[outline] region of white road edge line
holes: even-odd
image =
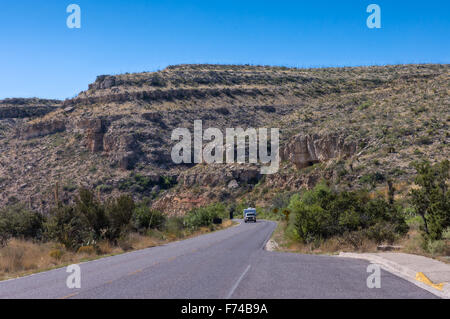
[[[228,294],[226,298],[226,299],[230,299],[233,294],[239,285],[241,281],[244,277],[251,267],[251,265],[248,265],[247,267],[240,277],[234,285]]]

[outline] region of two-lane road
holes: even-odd
[[[65,282],[69,275],[64,268],[58,269],[0,283],[0,298],[190,298],[345,298],[435,298],[433,295],[408,282],[389,273],[382,271],[380,288],[369,289],[366,284],[368,262],[329,256],[318,256],[264,251],[263,247],[277,225],[273,222],[259,221],[255,223],[244,224],[186,240],[80,264],[81,270],[81,289],[68,289]]]

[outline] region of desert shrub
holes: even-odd
[[[429,145],[433,144],[433,143],[432,139],[428,136],[422,136],[418,138],[417,137],[416,144],[419,145]]]
[[[447,227],[445,231],[442,234],[442,238],[446,240],[450,240],[450,227]]]
[[[176,178],[167,176],[161,176],[156,181],[150,177],[139,174],[132,174],[129,178],[124,180],[120,182],[118,188],[124,191],[129,191],[143,193],[150,193],[154,186],[158,186],[162,189],[168,189],[172,187],[176,184]]]
[[[359,231],[347,231],[342,234],[342,238],[341,240],[347,244],[350,244],[355,250],[359,249],[363,245],[365,238],[367,238],[365,231],[361,230],[357,230]]]
[[[101,184],[96,187],[96,191],[97,190],[103,193],[109,193],[113,190],[113,186],[109,185]]]
[[[122,195],[116,199],[111,200],[106,206],[106,215],[108,219],[109,223],[108,228],[105,234],[108,239],[112,241],[116,242],[119,237],[130,230],[131,225],[131,221],[135,207],[135,204],[132,197],[128,195]]]
[[[74,209],[79,213],[83,215],[88,223],[90,228],[94,231],[95,239],[101,239],[102,235],[109,225],[109,221],[107,216],[105,210],[104,206],[100,202],[96,200],[93,194],[90,190],[81,188],[79,191],[79,195],[76,200]]]
[[[378,223],[373,225],[368,228],[366,234],[368,238],[374,241],[378,244],[385,242],[390,243],[388,244],[393,244],[396,239],[398,238],[399,234],[400,233],[396,232],[395,225],[391,223],[385,222],[380,222]]]
[[[378,172],[373,172],[375,173],[370,173],[362,176],[360,179],[360,183],[365,184],[367,184],[373,187],[375,187],[377,183],[380,183],[385,181],[385,177],[382,173]]]
[[[434,256],[440,256],[438,255],[449,256],[450,254],[450,247],[446,241],[444,240],[437,240],[433,241],[428,241],[427,245],[427,249],[429,253],[430,253]]]
[[[152,182],[152,181],[150,177],[141,175],[142,174],[132,174],[129,178],[124,180],[120,182],[118,186],[120,190],[125,190],[138,192],[143,193],[148,191],[156,184]]]
[[[96,248],[94,246],[90,245],[91,246],[81,246],[77,251],[77,253],[83,254],[92,255],[96,253]]]
[[[44,217],[40,214],[29,210],[24,207],[24,205],[17,204],[0,211],[0,233],[4,233],[3,237],[11,237],[40,240],[42,237],[44,226]]]
[[[133,219],[135,228],[139,230],[140,229],[147,229],[152,228],[162,230],[166,221],[166,216],[162,212],[155,210],[150,209],[147,205],[142,205],[137,207],[134,211]]]
[[[150,83],[152,86],[163,87],[165,87],[167,84],[166,80],[161,76],[157,74],[156,74],[151,78]]]
[[[158,185],[163,189],[168,189],[174,186],[177,182],[175,177],[165,176],[161,176],[159,180]]]
[[[117,239],[131,231],[133,212],[135,208],[135,204],[131,196],[123,195],[104,204],[96,199],[91,191],[86,189],[80,189],[79,194],[73,205],[64,205],[59,203],[57,207],[53,209],[45,228],[46,230],[45,234],[47,239],[56,241],[62,244],[67,248],[75,251],[83,246],[96,245],[99,240],[106,239],[117,245]]]
[[[371,199],[366,191],[341,192],[332,190],[321,182],[312,190],[305,192],[302,196],[298,195],[292,196],[288,209],[294,217],[290,221],[295,226],[291,230],[299,240],[305,243],[309,243],[329,238],[335,236],[345,235],[350,238],[353,232],[357,232],[378,242],[387,241],[391,242],[398,236],[404,235],[408,230],[408,226],[399,208],[380,198]]]
[[[275,209],[281,210],[286,207],[288,206],[292,193],[288,192],[283,192],[285,193],[279,193],[274,196],[272,200],[271,207],[272,212]]]
[[[76,210],[73,206],[62,206],[62,205],[53,209],[48,220],[45,225],[46,229],[45,236],[46,234],[47,239],[54,240],[64,245],[67,249],[75,251],[81,246],[88,245],[94,240],[94,232],[92,228],[90,228],[87,218]]]
[[[438,164],[432,165],[427,161],[412,164],[417,172],[415,179],[415,183],[420,187],[411,190],[409,195],[411,204],[417,213],[422,219],[424,223],[423,234],[425,241],[441,240],[444,230],[450,226],[450,193],[448,189],[448,184],[450,169],[450,162],[446,160]]]
[[[129,237],[129,235],[125,233],[120,236],[117,241],[117,245],[124,251],[128,251],[133,249],[132,243]]]
[[[187,213],[185,217],[185,227],[192,229],[196,229],[203,226],[208,226],[212,224],[215,218],[223,218],[227,216],[227,211],[224,205],[220,204],[214,204],[208,206],[194,209]]]
[[[61,249],[54,249],[49,252],[49,256],[56,260],[60,261],[64,253],[63,252]]]
[[[168,218],[165,227],[166,232],[178,238],[183,237],[183,233],[185,226],[185,218],[177,216],[175,216]]]
[[[292,207],[296,215],[295,225],[299,236],[303,241],[307,243],[312,242],[317,239],[326,238],[330,236],[329,230],[331,223],[331,215],[326,213],[324,209],[318,205],[307,205],[300,203]]]
[[[257,209],[257,218],[259,219],[278,220],[285,218],[285,215],[282,213],[285,211],[278,208],[272,208],[271,210],[265,209]]]

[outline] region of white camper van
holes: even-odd
[[[244,221],[246,224],[248,221],[252,221],[256,223],[256,209],[254,208],[250,208],[244,209],[243,213]]]

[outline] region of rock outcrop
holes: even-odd
[[[242,184],[257,184],[262,177],[259,168],[246,164],[245,165],[233,164],[230,166],[224,166],[221,164],[210,164],[197,167],[194,169],[181,174],[178,181],[180,183],[185,187],[192,187],[196,185],[208,187],[223,186],[227,186],[231,181],[235,181],[238,186]]]
[[[104,138],[104,151],[110,153],[112,159],[120,168],[124,170],[128,170],[133,169],[138,159],[141,152],[138,141],[136,136],[132,134],[126,135],[106,135]]]
[[[20,137],[24,139],[29,139],[33,138],[40,137],[65,131],[66,127],[65,122],[61,120],[51,120],[53,121],[48,121],[29,124],[25,125],[19,132]]]
[[[282,160],[286,160],[291,162],[299,169],[307,167],[317,163],[324,162],[336,158],[347,158],[355,153],[356,149],[356,143],[346,141],[344,137],[337,135],[328,135],[324,136],[314,135],[307,135],[299,134],[292,138],[281,150],[280,155]]]
[[[103,141],[104,135],[106,131],[106,121],[97,117],[96,119],[86,119],[82,120],[78,123],[78,127],[85,131],[86,137],[86,145],[89,150],[93,153],[100,152],[104,150]]]
[[[10,99],[0,100],[0,119],[20,118],[24,118],[37,117],[43,116],[51,112],[56,110],[61,107],[62,101],[56,100],[35,99],[17,98],[12,98]]]

